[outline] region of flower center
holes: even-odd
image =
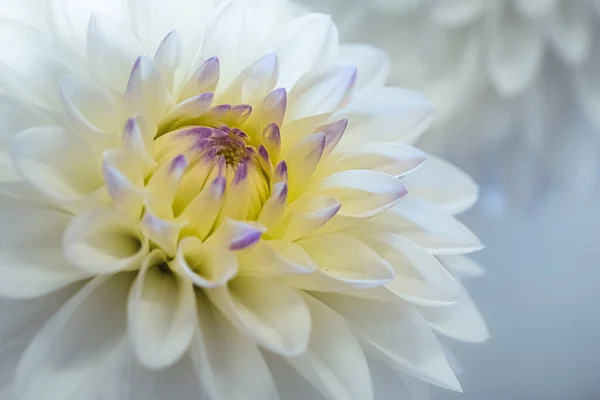
[[[171,171],[178,183],[172,187],[175,191],[172,209],[174,216],[181,215],[206,188],[216,191],[216,195],[220,195],[222,204],[217,223],[224,217],[246,219],[256,219],[270,191],[271,172],[273,168],[266,148],[261,145],[260,135],[257,135],[253,126],[244,124],[252,115],[252,108],[248,105],[218,105],[208,109],[199,115],[180,116],[162,123],[157,137],[154,141],[154,157],[159,163],[154,176],[161,170]],[[249,131],[256,140],[252,140]]]

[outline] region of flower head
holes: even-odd
[[[278,391],[283,399],[291,395],[284,383],[302,377],[327,399],[373,399],[373,392],[365,350],[402,372],[445,387],[460,388],[431,329],[467,341],[484,341],[488,333],[462,287],[449,271],[474,268],[460,255],[481,248],[479,240],[451,216],[471,206],[476,199],[475,184],[458,170],[407,145],[427,127],[433,107],[421,94],[384,86],[385,67],[363,70],[361,63],[375,51],[366,47],[349,59],[328,16],[316,14],[297,15],[284,1],[130,1],[126,3],[47,1],[43,25],[4,18],[0,26],[13,34],[0,49],[3,112],[14,124],[3,129],[5,159],[1,185],[3,224],[0,295],[20,312],[9,335],[25,330],[35,336],[23,345],[11,389],[16,399],[29,400],[42,396],[58,400],[72,398],[141,399],[205,395],[210,399],[270,399]]]

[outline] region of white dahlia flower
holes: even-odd
[[[434,333],[474,343],[487,339],[487,329],[456,275],[479,269],[461,254],[481,249],[480,241],[452,216],[472,206],[478,194],[474,183],[459,170],[410,146],[429,123],[433,109],[424,95],[383,85],[387,72],[384,54],[368,46],[339,45],[336,27],[325,14],[297,15],[285,1],[135,0],[21,0],[0,6],[1,163],[0,302],[0,397],[9,400],[85,400],[219,399],[224,400],[303,399],[366,400],[375,398],[368,360],[379,360],[397,373],[456,390],[460,388]]]

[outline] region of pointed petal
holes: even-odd
[[[282,226],[278,232],[283,238],[289,241],[295,241],[309,236],[315,231],[324,225],[334,217],[339,211],[341,207],[341,203],[336,199],[328,196],[305,196],[290,204],[287,209],[286,215]]]
[[[173,274],[168,270],[166,257],[160,250],[154,250],[146,258],[131,289],[128,302],[128,310],[129,330],[133,347],[140,362],[144,365],[151,368],[164,368],[175,364],[184,354],[191,342],[195,329],[194,319],[196,314],[194,293],[191,283]]]
[[[415,310],[401,303],[387,303],[332,294],[319,294],[317,297],[345,318],[364,339],[367,351],[374,357],[383,361],[394,368],[425,381],[452,390],[461,391],[460,385],[451,369],[435,336],[425,321]]]
[[[289,95],[288,108],[286,115],[286,121],[292,121],[312,116],[335,112],[345,106],[353,94],[356,85],[357,77],[357,70],[355,65],[346,63],[333,63],[331,65],[318,69],[303,76],[294,86]]]
[[[153,131],[157,126],[165,112],[167,105],[167,94],[165,84],[160,72],[153,60],[147,57],[139,57],[133,66],[129,78],[125,95],[125,111],[127,117],[136,116],[141,116]]]
[[[244,271],[260,274],[262,276],[276,277],[290,275],[307,274],[316,270],[316,266],[310,257],[303,248],[296,244],[285,240],[269,240],[265,241],[260,241],[253,248],[246,252],[240,253],[240,268]]]
[[[308,14],[297,18],[288,23],[284,31],[271,39],[274,48],[279,57],[281,74],[278,86],[290,89],[294,86],[300,77],[311,70],[318,63],[332,60],[335,55],[335,50],[338,44],[338,33],[337,29],[329,16],[321,14]]]
[[[396,276],[395,280],[386,286],[392,293],[405,300],[420,305],[434,307],[451,305],[459,301],[459,297],[462,290],[458,282],[431,253],[402,236],[388,233],[365,233],[359,237],[384,259],[390,263],[395,270]]]
[[[469,209],[475,204],[478,198],[478,188],[476,183],[465,173],[456,167],[449,163],[436,157],[429,156],[427,161],[422,167],[403,178],[404,183],[410,188],[411,195],[415,197],[427,200],[440,206],[443,210],[452,214],[457,214]]]
[[[18,399],[31,400],[39,398],[93,398],[102,383],[102,378],[121,363],[123,347],[126,342],[126,304],[127,294],[133,278],[133,274],[121,274],[111,277],[98,277],[86,285],[61,308],[38,333],[25,352],[18,365],[14,387],[14,393]]]
[[[339,119],[346,119],[350,121],[348,128],[339,144],[340,149],[355,148],[364,142],[364,137],[369,137],[371,141],[383,141],[407,144],[417,139],[431,123],[434,109],[432,102],[424,95],[420,93],[393,87],[383,87],[374,89],[358,91],[348,106],[336,113],[332,118]]]
[[[137,269],[148,251],[149,246],[148,242],[140,233],[135,220],[122,211],[111,209],[103,209],[99,210],[93,210],[78,216],[71,222],[64,235],[63,240],[64,251],[68,260],[86,272],[97,274],[109,274],[128,269]]]
[[[199,295],[197,304],[199,328],[192,344],[190,354],[203,388],[211,399],[231,399],[242,400],[273,399],[274,383],[268,368],[255,344],[237,331],[210,303],[203,295]]]
[[[319,301],[305,294],[304,298],[310,309],[313,326],[309,348],[304,354],[287,360],[295,369],[327,398],[333,400],[373,400],[373,390],[369,368],[362,349],[342,318]]]
[[[12,144],[10,152],[15,168],[24,179],[41,191],[44,195],[58,201],[75,201],[90,195],[102,187],[103,183],[101,171],[101,162],[94,150],[81,138],[72,133],[57,127],[46,126],[29,129],[18,134]]]
[[[422,152],[413,147],[395,143],[378,142],[374,143],[366,143],[353,150],[348,151],[327,171],[331,173],[345,170],[354,169],[377,171],[398,177],[402,177],[412,172],[421,166],[427,160],[427,156]]]
[[[75,131],[84,135],[98,145],[107,147],[116,143],[121,128],[120,123],[120,116],[117,105],[111,95],[102,88],[92,84],[85,80],[72,75],[63,77],[60,82],[59,86],[62,103],[66,113]]]
[[[126,87],[128,78],[136,60],[139,56],[147,55],[142,45],[129,29],[122,25],[107,17],[94,14],[89,22],[87,41],[87,56],[91,70],[103,83],[119,93],[123,93]]]
[[[338,234],[328,234],[311,238],[303,239],[297,242],[307,253],[319,268],[314,274],[286,278],[286,282],[306,290],[325,291],[341,291],[362,290],[386,285],[394,280],[394,272],[391,266],[364,243],[352,237]]]
[[[344,216],[364,218],[376,215],[392,207],[400,201],[408,192],[403,183],[393,176],[378,172],[365,170],[348,170],[333,174],[312,185],[309,190],[312,193],[328,196],[338,199],[342,206],[338,214]]]
[[[390,231],[398,234],[426,249],[434,255],[458,255],[479,250],[484,248],[478,238],[454,217],[442,211],[435,205],[423,200],[415,199],[410,195],[388,212],[376,217],[373,221]]]
[[[0,213],[0,224],[6,228],[0,233],[0,273],[4,277],[0,281],[0,294],[5,297],[14,298],[35,298],[60,289],[76,281],[84,279],[90,275],[79,270],[70,264],[65,258],[61,244],[61,235],[73,217],[61,212],[15,204],[10,206],[3,204]]]
[[[251,337],[259,344],[270,351],[286,356],[295,356],[304,352],[308,344],[311,324],[309,312],[303,299],[297,290],[270,279],[246,276],[240,276],[229,282],[228,287],[212,289],[206,293],[218,309],[240,330]]]
[[[390,69],[390,61],[386,53],[378,48],[363,44],[346,44],[340,46],[340,51],[339,60],[349,62],[357,65],[358,69],[358,76],[357,89],[363,89],[373,87],[380,87],[384,85],[389,75]]]
[[[420,307],[419,312],[429,323],[432,328],[438,332],[453,339],[465,342],[474,343],[480,343],[486,341],[490,336],[487,326],[476,306],[464,288],[462,288],[460,299],[456,304],[441,308]]]
[[[213,288],[225,285],[237,274],[238,268],[238,262],[233,252],[227,248],[212,246],[202,243],[197,237],[189,236],[180,240],[176,258],[171,264],[173,269],[188,279],[196,286],[203,288]]]

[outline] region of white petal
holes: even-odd
[[[247,276],[240,276],[229,282],[228,287],[212,289],[206,293],[220,311],[240,330],[252,338],[263,347],[273,352],[287,356],[293,356],[303,353],[307,348],[310,332],[310,315],[305,303],[297,290],[274,280]]]
[[[241,270],[272,277],[291,275],[312,273],[317,267],[305,251],[298,245],[286,240],[268,240],[258,242],[257,245],[248,251],[240,254]]]
[[[3,317],[3,323],[0,329],[0,371],[0,398],[8,400],[13,398],[11,385],[15,377],[15,367],[27,347],[37,332],[44,324],[75,292],[79,287],[75,285],[43,297],[27,300],[12,300],[4,299],[0,300],[0,313]]]
[[[340,46],[340,60],[356,64],[358,68],[358,79],[357,88],[362,89],[372,87],[380,87],[384,85],[388,77],[390,69],[390,61],[387,55],[384,51],[372,46],[361,44],[346,44]]]
[[[173,274],[168,270],[166,257],[161,251],[155,250],[147,256],[131,289],[128,304],[129,331],[131,335],[132,344],[138,358],[143,365],[152,368],[163,368],[175,364],[183,355],[190,345],[195,328],[193,320],[196,314],[194,293],[191,283]]]
[[[64,60],[47,48],[36,48],[32,46],[13,46],[9,51],[4,49],[0,54],[0,70],[1,74],[0,83],[5,92],[22,100],[44,108],[59,109],[60,101],[57,84],[62,77],[72,73],[72,69]]]
[[[289,358],[288,361],[295,369],[327,398],[333,400],[368,400],[373,399],[373,392],[369,368],[362,349],[341,317],[319,301],[309,296],[305,296],[305,300],[310,308],[313,326],[309,348],[305,353],[297,357]]]
[[[127,2],[136,32],[149,54],[154,54],[164,39],[170,32],[175,31],[181,38],[182,52],[182,67],[187,68],[200,43],[201,36],[214,6],[212,1],[181,0],[174,2],[167,0],[128,0]]]
[[[290,89],[294,86],[300,77],[314,68],[317,63],[331,61],[335,58],[338,42],[338,33],[337,29],[329,16],[320,14],[306,14],[288,23],[283,32],[278,32],[276,37],[272,37],[273,46],[279,57],[281,74],[278,86]]]
[[[387,230],[397,233],[421,246],[436,255],[458,255],[479,250],[483,247],[477,237],[455,218],[439,209],[436,205],[420,199],[415,199],[410,195],[388,212],[374,218],[377,224],[381,224]]]
[[[161,74],[153,60],[147,57],[139,57],[134,64],[130,74],[125,95],[125,111],[127,116],[141,116],[148,123],[152,130],[157,126],[164,114],[167,106],[168,99],[165,84]]]
[[[172,265],[173,269],[189,279],[195,285],[199,287],[209,288],[213,288],[225,285],[237,274],[238,268],[238,262],[233,252],[226,248],[208,245],[201,242],[197,237],[189,236],[180,240],[176,258]]]
[[[428,322],[433,329],[440,333],[456,340],[473,343],[479,343],[487,340],[490,336],[486,325],[480,313],[464,288],[461,290],[461,297],[457,303],[448,307],[430,308],[420,307],[419,311]]]
[[[452,214],[457,214],[467,210],[473,206],[478,199],[478,189],[477,185],[467,174],[451,164],[437,157],[429,156],[427,161],[422,167],[402,178],[413,197],[423,199],[440,206],[443,210]]]
[[[287,278],[287,282],[307,290],[326,291],[341,291],[362,290],[385,285],[394,279],[394,272],[391,266],[366,245],[360,241],[349,236],[334,234],[329,234],[301,240],[297,242],[308,254],[320,269],[312,274]]]
[[[23,400],[32,400],[42,398],[58,399],[71,398],[91,398],[98,390],[103,378],[121,363],[126,336],[126,300],[128,291],[132,281],[132,275],[120,274],[111,278],[99,277],[90,282],[65,304],[38,333],[24,354],[18,366],[14,388],[16,397]]]
[[[106,91],[101,87],[90,83],[86,80],[81,79],[75,76],[67,76],[60,80],[60,93],[63,106],[68,117],[75,131],[86,136],[97,143],[105,146],[114,145],[118,137],[118,133],[122,130],[119,110],[114,98]]]
[[[181,40],[177,31],[172,31],[163,40],[157,50],[154,57],[154,61],[164,80],[166,88],[172,91],[174,83],[175,73],[181,61]]]
[[[126,87],[128,78],[136,60],[147,53],[137,39],[129,29],[108,18],[97,15],[93,15],[90,21],[88,30],[87,51],[87,57],[89,61],[90,68],[103,83],[119,93],[123,93]]]
[[[156,400],[161,400],[172,397],[178,399],[209,400],[205,396],[199,382],[190,359],[187,355],[172,367],[160,370],[150,370],[139,365],[132,350],[128,348],[129,356],[115,368],[112,375],[106,381],[102,388],[102,395],[101,400],[129,400],[133,399]]]
[[[0,149],[9,146],[15,136],[22,131],[35,126],[47,125],[49,122],[49,118],[48,114],[40,109],[34,107],[30,104],[23,103],[4,94],[0,94]]]
[[[50,31],[62,41],[75,49],[82,54],[85,54],[88,25],[93,14],[95,13],[123,24],[127,22],[127,11],[122,0],[50,0],[48,6],[46,18]]]
[[[334,164],[328,171],[330,173],[352,169],[359,169],[383,172],[390,175],[401,177],[406,175],[412,172],[423,164],[427,160],[427,156],[416,148],[396,143],[376,142],[362,144],[354,150],[346,151]]]
[[[332,118],[350,120],[349,125],[339,145],[340,149],[363,142],[365,137],[369,137],[371,141],[384,141],[402,143],[410,143],[421,135],[431,122],[434,108],[430,100],[423,94],[393,87],[385,87],[358,91],[348,106],[336,113]]]
[[[461,280],[480,277],[484,275],[485,271],[483,267],[469,257],[457,255],[451,256],[440,256],[438,257],[446,269],[447,269]]]
[[[202,50],[203,58],[207,59],[217,56],[221,64],[220,87],[226,88],[248,63],[256,57],[255,50],[257,46],[254,42],[256,38],[256,33],[253,29],[256,22],[253,18],[253,13],[246,1],[236,0],[229,0],[222,3],[215,15],[214,19],[208,24]]]
[[[58,127],[35,127],[22,132],[16,137],[11,147],[10,153],[16,169],[22,177],[47,196],[57,201],[74,201],[82,198],[91,195],[103,186],[103,180],[101,172],[101,162],[98,156],[88,143],[74,134]]]
[[[459,299],[459,295],[462,291],[460,285],[433,255],[418,245],[399,235],[384,233],[366,232],[359,237],[371,247],[384,259],[391,264],[395,271],[396,279],[385,287],[399,297],[415,304],[429,306],[444,306],[456,303]]]
[[[326,137],[324,133],[316,133],[305,138],[289,149],[282,158],[285,161],[288,168],[288,198],[290,201],[295,199],[300,195],[305,192],[306,187],[322,156],[326,141]]]
[[[148,239],[159,245],[161,249],[165,251],[169,257],[173,257],[176,253],[177,243],[181,230],[186,225],[185,221],[176,220],[169,218],[162,218],[152,209],[147,205],[146,205],[144,214],[140,222],[140,229]]]
[[[135,220],[122,211],[111,209],[103,209],[90,211],[75,218],[66,231],[63,240],[64,251],[69,260],[84,271],[97,274],[108,274],[127,269],[137,269],[140,265],[148,250],[149,245],[147,239],[141,236]]]
[[[460,385],[451,369],[435,336],[423,318],[413,309],[401,303],[386,303],[331,294],[320,294],[316,296],[345,318],[364,339],[367,351],[376,358],[380,359],[392,367],[430,383],[452,390],[461,391]]]
[[[268,368],[263,359],[256,345],[236,330],[217,310],[212,307],[204,295],[199,295],[197,305],[199,327],[191,348],[190,354],[203,388],[212,399],[229,399],[244,400],[271,399],[274,391],[274,384]]]
[[[339,211],[341,207],[340,201],[332,197],[326,196],[304,196],[290,204],[287,209],[284,221],[278,233],[285,239],[289,241],[295,241],[309,236],[315,231],[331,220]]]
[[[286,121],[290,121],[297,120],[312,116],[330,113],[334,112],[345,106],[353,94],[356,86],[357,76],[357,67],[353,64],[337,62],[312,71],[301,77],[289,93],[288,106],[286,114]]]
[[[342,206],[338,214],[344,216],[366,218],[376,215],[392,207],[397,203],[408,193],[406,188],[402,182],[393,176],[378,172],[365,170],[348,170],[333,174],[312,185],[308,191],[316,194],[328,196],[338,199]]]
[[[86,278],[88,274],[77,269],[66,260],[61,245],[61,236],[73,217],[61,212],[38,208],[20,204],[2,204],[0,212],[0,223],[4,228],[0,234],[0,273],[4,277],[0,282],[0,295],[11,298],[30,298],[39,297],[62,288],[76,281]]]

